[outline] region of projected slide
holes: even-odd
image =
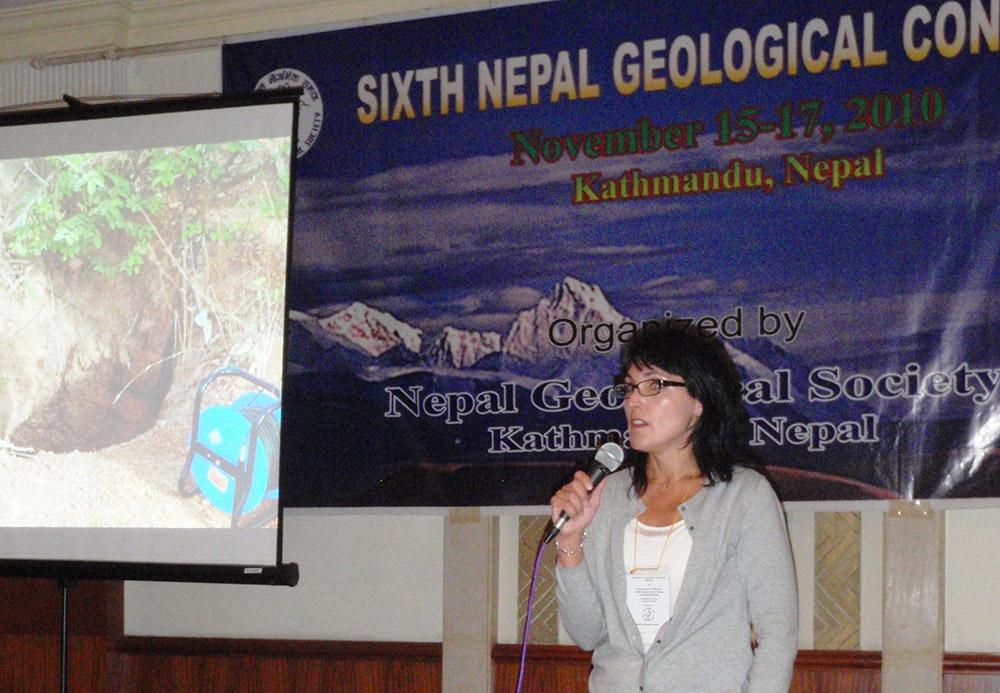
[[[280,426],[293,105],[281,103],[13,125],[0,128],[0,415],[0,558],[197,563],[274,563],[278,520]]]

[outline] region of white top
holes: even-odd
[[[634,518],[624,528],[623,557],[630,595],[629,607],[641,635],[644,646],[648,650],[663,622],[670,617],[680,589],[692,546],[692,537],[683,520],[666,527],[647,526]],[[642,610],[641,601],[649,606],[653,599],[657,602],[655,611]],[[636,577],[645,578],[637,582]]]

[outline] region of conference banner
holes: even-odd
[[[498,506],[539,505],[606,440],[629,441],[622,408],[611,389],[621,346],[658,318],[681,318],[719,336],[740,368],[751,426],[749,461],[767,472],[784,500],[1000,498],[1000,5],[997,0],[873,2],[674,3],[634,0],[536,3],[227,45],[223,48],[224,89],[233,92],[284,87],[302,88],[289,306],[282,449],[283,497],[295,507]]]

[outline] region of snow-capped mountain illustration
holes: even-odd
[[[400,345],[413,352],[420,352],[422,340],[422,332],[389,314],[356,301],[345,308],[318,321],[319,326],[332,336],[340,338],[358,350],[376,357]]]
[[[496,332],[482,332],[458,329],[447,325],[442,332],[429,346],[423,356],[426,363],[432,366],[445,366],[455,368],[470,368],[485,356],[501,351],[501,335]]]
[[[322,318],[295,311],[289,313],[292,325],[289,355],[298,372],[351,372],[365,380],[380,381],[405,373],[424,372],[436,378],[456,378],[462,370],[479,379],[526,378],[530,381],[555,378],[571,382],[574,388],[608,386],[617,367],[617,347],[610,353],[596,353],[593,340],[571,340],[571,333],[548,334],[552,324],[571,331],[585,324],[620,325],[631,320],[613,307],[599,286],[567,276],[533,306],[518,313],[506,333],[473,331],[447,326],[436,334],[427,334],[386,312],[356,301]],[[757,379],[777,383],[779,370],[789,375],[790,401],[758,405],[747,403],[751,415],[787,416],[790,421],[849,420],[871,411],[866,403],[841,399],[831,402],[810,402],[804,391],[811,367],[766,338],[737,338],[725,343],[745,382]]]
[[[356,301],[324,317],[317,317],[298,311],[289,311],[292,328],[291,360],[304,370],[353,369],[378,364],[384,366],[421,364],[429,368],[486,368],[495,367],[533,374],[558,372],[570,359],[594,355],[593,344],[553,345],[548,328],[554,323],[570,330],[585,323],[619,324],[628,319],[611,306],[600,287],[567,276],[533,307],[519,313],[504,336],[497,332],[483,332],[447,326],[434,337],[386,312]],[[555,336],[560,344],[568,336],[560,333]],[[311,341],[308,345],[294,342]],[[332,352],[346,352],[338,356]]]
[[[325,329],[318,318],[293,309],[289,314],[289,335],[287,357],[291,373],[343,372],[360,373],[374,367],[394,367],[419,364],[420,355],[406,347],[402,341],[375,355],[342,336]]]
[[[585,351],[592,354],[591,346],[579,344],[564,347],[554,345],[549,334],[550,325],[560,332],[560,323],[567,330],[572,330],[574,325],[605,323],[618,325],[627,319],[612,307],[599,286],[585,283],[573,277],[566,277],[555,289],[551,296],[542,298],[536,306],[520,312],[509,330],[504,343],[504,353],[529,362],[539,362],[554,358],[568,358]],[[571,338],[572,334],[555,334],[556,341],[561,344]]]

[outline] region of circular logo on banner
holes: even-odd
[[[260,79],[254,90],[266,90],[282,88],[303,88],[303,93],[300,99],[300,106],[298,118],[298,130],[297,155],[300,159],[312,146],[318,138],[322,126],[323,116],[323,105],[320,93],[316,85],[311,78],[302,72],[291,68],[280,68],[269,73]]]

